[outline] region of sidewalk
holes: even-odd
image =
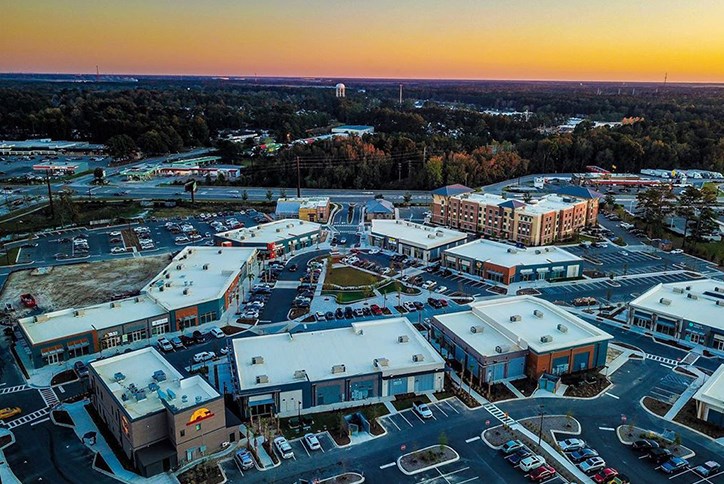
[[[565,468],[577,478],[581,484],[591,482],[591,478],[583,473],[580,469],[565,458],[549,445],[545,440],[541,440],[540,446],[549,453],[550,456],[555,459],[558,464]],[[518,422],[510,427],[519,431],[534,442],[538,442],[538,436],[534,434]]]
[[[0,483],[17,484],[21,484],[21,481],[15,476],[5,458],[4,450],[0,450]],[[0,436],[8,435],[12,435],[12,441],[6,449],[10,447],[15,441],[14,436],[10,430],[4,428],[0,428]]]
[[[490,402],[477,392],[470,388],[466,383],[464,386],[460,378],[456,373],[451,371],[449,375],[452,380],[458,384],[458,386],[468,393],[483,406],[487,405]]]
[[[680,396],[663,417],[665,419],[672,422],[674,418],[688,401],[689,401],[700,387],[704,384],[707,379],[706,375],[701,375],[694,380]]]
[[[502,383],[518,398],[526,398],[524,394],[523,394],[513,385],[507,380],[503,380]]]

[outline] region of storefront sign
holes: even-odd
[[[189,426],[210,418],[215,415],[208,409],[203,407],[196,410],[191,416],[189,420],[186,425]]]

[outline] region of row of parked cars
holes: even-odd
[[[570,438],[558,442],[558,446],[567,458],[573,463],[583,472],[592,476],[593,481],[599,484],[622,484],[630,482],[628,478],[620,473],[614,468],[607,466],[605,461],[596,450],[588,446],[584,440],[576,438]]]
[[[378,273],[384,276],[390,276],[394,274],[393,269],[389,267],[385,267],[372,261],[361,259],[355,255],[351,255],[348,257],[342,258],[341,261],[344,264],[350,265],[358,267],[374,272]]]
[[[657,469],[667,474],[676,474],[684,471],[690,468],[690,463],[685,459],[674,456],[672,452],[668,449],[661,447],[657,441],[650,439],[642,439],[634,442],[630,448],[634,451],[642,454],[654,463]],[[713,475],[719,472],[721,468],[720,464],[715,461],[708,461],[692,469],[693,472],[705,478]]]
[[[535,453],[520,440],[512,440],[507,442],[500,448],[506,462],[524,472],[531,481],[552,483],[557,481],[557,471],[552,466],[548,465],[544,457]]]
[[[185,335],[183,334],[169,339],[164,336],[160,337],[157,341],[157,346],[159,350],[165,353],[185,349],[195,344],[198,344],[206,342],[206,338],[202,332],[198,330],[194,330],[191,336]],[[226,335],[219,327],[212,327],[208,334],[215,338],[220,339],[225,337]]]

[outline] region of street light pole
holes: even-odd
[[[544,413],[543,408],[541,405],[540,416],[539,429],[538,438],[539,436],[538,442],[538,446],[542,445],[541,444],[542,438],[542,431],[543,419]]]

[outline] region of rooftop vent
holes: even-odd
[[[259,384],[264,384],[269,383],[269,377],[266,375],[258,375],[256,378],[256,383]]]
[[[207,270],[209,269],[209,265],[210,264],[206,263],[202,265],[203,269],[203,270]]]
[[[183,268],[183,264],[179,264],[176,266],[176,270],[182,270]]]
[[[136,303],[140,303],[141,302],[141,298],[137,296],[137,297],[134,298],[134,302]]]
[[[187,403],[188,401],[188,396],[186,395],[182,395],[182,403]]]
[[[562,333],[566,333],[568,332],[568,328],[566,325],[562,324],[558,324],[557,327],[558,331],[559,331]]]
[[[154,382],[152,382],[148,385],[148,389],[153,392],[159,390],[159,388],[160,388],[158,384]]]
[[[714,289],[715,292],[724,293],[724,287],[719,286],[715,286]]]
[[[281,228],[277,228],[276,231],[278,233],[280,233],[282,231]]]
[[[718,300],[717,299],[716,304],[720,306],[724,306],[724,300]]]
[[[75,310],[73,314],[74,314],[75,317],[81,317],[85,315],[85,310],[81,309],[77,310]]]
[[[141,401],[146,400],[146,394],[145,390],[139,390],[134,393],[134,394],[136,401],[140,402]]]
[[[183,294],[185,295],[189,295],[191,291],[190,288],[186,288],[183,290]]]
[[[217,253],[220,254],[222,254],[222,249],[219,249]]]
[[[120,382],[126,379],[125,375],[121,372],[118,372],[114,374],[113,378],[115,382]]]
[[[540,310],[537,309],[533,311],[534,316],[536,316],[538,318],[542,318],[544,315],[544,313]]]
[[[495,351],[500,354],[508,352],[510,349],[510,347],[506,345],[499,345],[495,347]]]
[[[682,294],[684,293],[684,289],[680,287],[674,287],[673,290],[673,292],[678,294]]]
[[[541,254],[541,250],[537,250],[539,249],[535,250],[535,254],[539,255]]]
[[[377,368],[388,367],[389,365],[389,360],[386,358],[375,358],[374,361],[374,366],[379,367]]]
[[[412,356],[412,361],[415,362],[420,362],[424,361],[424,355],[422,354],[416,354]]]
[[[686,291],[690,291],[692,287],[693,286],[688,285],[690,286],[686,286]]]
[[[553,336],[549,335],[545,335],[540,338],[541,343],[549,343],[553,341]]]
[[[514,315],[510,317],[510,322],[518,322],[522,320],[522,319],[521,315]]]
[[[398,337],[398,343],[406,343],[409,341],[409,337],[407,335],[403,335]]]
[[[482,334],[483,333],[485,328],[484,327],[483,325],[475,325],[470,327],[470,332],[474,334],[478,334],[478,333]]]
[[[113,308],[117,308],[121,307],[121,303],[119,302],[111,302],[110,307]]]
[[[346,368],[344,364],[339,364],[341,365],[334,365],[332,368],[332,372],[333,374],[344,373],[346,370]]]
[[[517,253],[516,249],[512,248],[508,248],[507,251],[508,253],[515,254]]]
[[[307,377],[307,375],[306,370],[296,370],[294,373],[294,379],[306,379]]]
[[[659,303],[667,306],[671,305],[671,300],[666,298],[660,298]]]
[[[152,376],[153,380],[154,380],[158,382],[165,381],[167,377],[166,376],[165,372],[162,370],[156,370],[153,374]]]
[[[252,363],[253,365],[262,364],[264,363],[264,358],[261,356],[254,356],[256,357],[252,357]]]
[[[197,395],[195,398],[195,403],[197,404],[201,403],[201,402],[203,399],[204,398],[200,395]]]
[[[692,293],[690,293],[686,295],[689,299],[698,300],[698,296]]]

